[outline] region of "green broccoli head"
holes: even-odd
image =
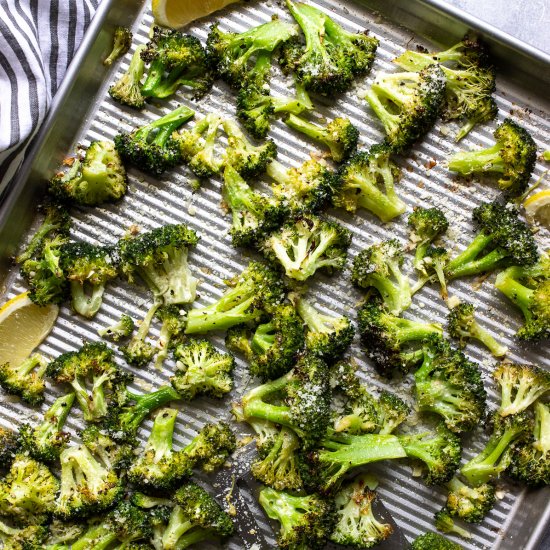
[[[15,456],[19,448],[20,443],[18,434],[11,429],[0,427],[0,467],[4,469],[9,467]]]
[[[108,56],[103,62],[104,65],[109,66],[120,57],[124,55],[130,48],[133,36],[131,31],[127,27],[117,26],[114,31],[113,38],[113,45],[112,50]]]
[[[132,461],[135,457],[134,448],[131,443],[116,441],[110,436],[105,428],[93,424],[87,426],[80,434],[83,444],[99,461],[107,470],[112,470],[125,472]]]
[[[104,338],[110,339],[115,342],[119,341],[130,336],[133,333],[135,326],[133,319],[127,314],[122,314],[118,322],[109,326],[98,330],[98,335]]]
[[[415,246],[415,254],[414,265],[415,269],[423,275],[427,275],[428,268],[424,265],[428,256],[428,250],[436,239],[447,231],[449,224],[446,216],[442,210],[438,207],[426,208],[416,207],[408,219],[408,224],[411,229],[411,240]]]
[[[5,550],[23,550],[44,548],[43,544],[48,534],[48,527],[41,525],[29,525],[21,528],[16,526],[11,525],[0,519],[0,540]]]
[[[263,252],[267,259],[281,265],[288,277],[301,281],[307,280],[319,269],[332,273],[344,269],[347,258],[347,251],[351,242],[351,235],[349,231],[337,222],[329,221],[313,215],[303,214],[286,222],[280,229],[274,232],[264,240],[261,246]]]
[[[453,477],[447,485],[448,490],[448,494],[445,508],[447,513],[452,517],[457,517],[469,523],[481,523],[485,517],[490,511],[494,505],[496,498],[494,485],[485,482],[477,487],[472,487],[462,482],[458,477]]]
[[[456,543],[449,540],[440,534],[432,532],[429,532],[416,537],[411,546],[412,550],[462,550],[462,547]]]
[[[255,79],[248,79],[243,84],[237,94],[237,115],[239,119],[248,132],[254,137],[258,139],[264,139],[270,130],[271,120],[275,112],[275,108],[273,99],[270,95],[268,86],[259,84]]]
[[[112,99],[121,104],[138,109],[142,109],[145,104],[145,99],[141,92],[141,82],[145,69],[145,64],[141,57],[142,52],[146,49],[146,45],[140,45],[136,47],[128,68],[117,81],[110,86],[108,92]]]
[[[127,185],[126,171],[115,146],[111,141],[93,141],[87,149],[83,158],[77,157],[65,160],[64,164],[69,166],[68,170],[59,172],[51,179],[49,189],[51,194],[60,199],[79,205],[95,206],[107,202],[113,202],[118,200],[126,193]]]
[[[0,366],[0,386],[8,393],[18,396],[25,402],[34,406],[41,404],[44,400],[45,383],[44,376],[48,365],[46,359],[39,354],[35,353],[27,358],[20,365],[12,366],[9,362]]]

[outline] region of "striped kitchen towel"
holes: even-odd
[[[75,53],[100,0],[0,0],[0,202],[5,195],[22,161],[27,147],[46,115],[52,99]]]

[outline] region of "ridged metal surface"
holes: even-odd
[[[196,305],[208,304],[223,292],[223,279],[241,271],[250,258],[232,248],[228,234],[229,218],[220,208],[220,180],[215,178],[203,184],[199,191],[193,192],[189,183],[195,177],[183,166],[156,179],[129,169],[130,191],[120,204],[93,209],[74,210],[73,238],[112,245],[134,224],[144,231],[168,223],[186,223],[200,234],[201,241],[190,256],[191,266],[201,281]],[[459,144],[452,142],[456,126],[438,123],[422,143],[415,147],[408,157],[398,160],[404,172],[397,189],[409,207],[436,205],[446,210],[452,225],[446,244],[459,251],[472,235],[470,212],[481,201],[490,199],[498,194],[489,185],[456,180],[445,168],[444,161],[453,152],[490,144],[495,123],[479,126]],[[356,96],[362,88],[367,88],[377,72],[395,70],[391,60],[412,44],[413,35],[361,7],[322,1],[314,2],[351,31],[367,28],[381,41],[371,75],[337,101],[318,100],[316,111],[328,119],[345,114],[360,128],[362,148],[382,140],[380,126],[365,103]],[[223,83],[217,82],[212,93],[196,104],[180,94],[166,102],[153,103],[141,113],[120,107],[107,96],[107,87],[126,69],[134,48],[147,41],[152,19],[150,12],[136,14],[133,49],[113,70],[97,95],[97,100],[74,143],[88,144],[95,139],[112,139],[118,131],[130,129],[155,118],[183,102],[197,110],[196,118],[217,110],[229,116],[235,115],[235,100]],[[445,496],[442,490],[427,487],[415,476],[410,465],[398,461],[373,467],[380,480],[379,495],[409,539],[433,527],[432,515],[442,506]],[[52,358],[65,351],[77,349],[83,341],[98,340],[97,329],[115,322],[123,311],[140,320],[151,302],[146,290],[117,281],[108,286],[100,312],[92,322],[86,322],[63,307],[54,330],[39,351]],[[475,291],[471,280],[452,282],[449,293],[478,304],[480,321],[510,347],[509,359],[550,366],[550,353],[546,345],[521,346],[512,339],[521,317],[495,292],[492,276]],[[515,512],[523,507],[530,494],[518,487],[500,481],[499,501],[482,525],[472,527],[472,541],[458,541],[466,548],[512,548],[508,535],[513,531]],[[244,364],[239,361],[235,391],[224,401],[201,399],[182,405],[176,436],[177,445],[186,443],[207,420],[229,418],[230,404],[244,391],[249,381]],[[335,210],[329,214],[340,220],[353,234],[349,263],[363,247],[392,236],[407,244],[406,214],[397,222],[385,225],[364,211],[352,217]],[[188,31],[205,41],[210,23],[218,20],[222,29],[239,32],[269,20],[274,12],[289,20],[289,16],[274,1],[236,7],[200,21]],[[317,275],[311,285],[310,295],[325,311],[353,316],[361,295],[350,286],[349,271],[331,278]],[[542,151],[549,142],[548,117],[522,99],[499,79],[498,86],[499,121],[510,114],[531,131]],[[278,145],[280,162],[295,166],[320,150],[291,131],[281,122],[274,122],[271,135]],[[417,295],[406,316],[444,323],[447,310],[435,288],[425,288]],[[362,377],[373,387],[391,389],[410,399],[408,380],[389,385],[375,373],[356,343],[349,352],[359,363]],[[175,366],[170,360],[160,372],[151,367],[136,371],[135,390],[150,391],[167,382]],[[6,426],[35,416],[17,401],[3,396],[0,405],[0,419]],[[491,405],[495,403],[495,390],[488,376],[495,363],[480,347],[469,345],[466,353],[483,367]],[[464,461],[482,447],[487,437],[481,433],[465,437]],[[284,93],[289,83],[277,73],[272,83],[273,93]],[[265,530],[269,548],[274,543],[265,520],[256,507],[257,524]],[[6,292],[8,299],[25,288],[16,276]],[[536,235],[542,249],[550,245],[547,231]],[[58,394],[58,388],[49,388],[44,409]],[[81,425],[76,414],[69,419],[69,428],[74,431]],[[147,419],[140,434],[145,440],[152,422]],[[546,168],[537,164],[533,182]],[[221,349],[223,337],[209,338]],[[235,539],[231,548],[242,548],[242,543]],[[246,433],[244,426],[235,426],[239,432]],[[220,495],[228,488],[216,487]],[[408,273],[415,277],[409,261]],[[267,178],[257,184],[268,185]],[[151,333],[158,336],[158,326]],[[119,354],[118,361],[127,368]]]

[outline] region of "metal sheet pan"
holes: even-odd
[[[197,109],[197,116],[215,110],[234,115],[234,99],[223,84],[217,83],[211,95],[195,104],[180,94],[166,102],[157,102],[141,113],[118,107],[106,94],[107,88],[128,63],[132,52],[108,71],[99,61],[109,50],[114,25],[131,25],[135,36],[133,47],[146,41],[152,19],[145,2],[104,0],[55,100],[52,110],[37,138],[8,198],[0,210],[0,276],[5,300],[24,288],[8,260],[33,222],[35,205],[40,201],[46,181],[66,154],[78,143],[86,145],[93,139],[111,138],[121,129],[128,129],[155,117],[182,102]],[[499,120],[511,114],[532,132],[542,151],[550,144],[548,85],[550,81],[550,57],[436,0],[372,0],[340,2],[317,0],[311,2],[327,11],[349,29],[367,28],[382,41],[371,76],[336,102],[320,101],[318,112],[328,118],[344,113],[361,129],[363,147],[381,140],[380,126],[357,94],[358,88],[368,86],[377,70],[392,70],[391,60],[408,45],[438,43],[450,45],[469,29],[478,30],[491,43],[499,68],[498,88]],[[134,223],[145,230],[169,222],[186,222],[201,234],[202,240],[190,260],[201,280],[199,304],[207,304],[223,291],[223,279],[241,270],[248,260],[232,248],[227,233],[229,221],[220,208],[220,180],[213,179],[194,194],[189,185],[191,175],[186,168],[179,168],[157,180],[130,169],[130,192],[120,204],[94,209],[75,210],[74,238],[112,244]],[[448,211],[453,227],[448,244],[460,249],[471,234],[470,211],[480,200],[494,197],[497,192],[485,185],[460,183],[448,175],[443,161],[452,152],[489,143],[494,124],[478,127],[459,146],[452,141],[454,126],[438,123],[429,136],[401,161],[404,176],[399,189],[408,206],[438,204]],[[472,529],[472,542],[459,541],[465,548],[536,549],[550,514],[549,490],[531,491],[502,483],[501,498],[483,525]],[[410,465],[394,463],[373,468],[380,476],[380,496],[409,539],[433,527],[432,515],[444,502],[444,491],[428,488],[411,476]],[[122,311],[140,319],[148,307],[147,293],[118,282],[109,286],[100,312],[92,322],[85,322],[63,307],[55,328],[39,351],[50,357],[78,347],[83,340],[97,340],[96,329],[117,319]],[[519,346],[512,339],[519,318],[495,292],[490,278],[474,293],[471,280],[453,282],[451,293],[479,304],[482,322],[511,346],[510,358],[550,366],[549,349]],[[218,19],[224,29],[239,31],[268,20],[274,12],[287,16],[276,1],[241,4],[193,24],[188,31],[205,40],[210,22]],[[228,417],[229,404],[243,391],[248,381],[240,362],[233,394],[222,402],[204,399],[182,406],[176,442],[186,442],[202,424],[212,418]],[[406,243],[407,233],[405,219],[385,227],[365,212],[353,217],[331,212],[353,232],[352,257],[363,247],[393,234]],[[328,311],[351,314],[361,296],[349,287],[349,272],[333,278],[317,277],[310,291],[317,303]],[[277,122],[271,134],[278,144],[280,162],[296,165],[317,149]],[[447,310],[434,289],[424,289],[407,314],[419,319],[443,321]],[[27,408],[3,395],[0,404],[0,422],[6,426],[32,415]],[[170,362],[162,372],[147,369],[136,372],[136,389],[149,390],[166,381],[174,367]],[[356,344],[350,352],[359,362],[364,378],[375,387],[388,386],[367,363]],[[480,348],[471,346],[467,353],[489,373],[493,365]],[[263,515],[248,499],[269,546],[274,542]],[[483,434],[474,434],[466,440],[469,456],[484,443]],[[276,75],[273,84],[274,93],[285,91],[285,80]],[[548,248],[548,233],[538,234],[541,246]],[[54,400],[56,389],[50,389],[45,407]],[[546,168],[538,164],[533,178],[538,178]],[[151,424],[147,420],[141,434],[145,439]],[[78,419],[71,418],[69,429],[78,429]],[[224,341],[215,335],[211,340],[220,347]],[[236,539],[230,547],[243,548],[243,543]],[[488,379],[490,400],[494,401],[494,391]],[[400,393],[403,383],[389,388]],[[220,486],[216,488],[222,495],[227,488]]]

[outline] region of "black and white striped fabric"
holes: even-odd
[[[25,150],[44,118],[68,66],[76,51],[100,0],[0,0],[0,202],[6,192],[23,159]]]

